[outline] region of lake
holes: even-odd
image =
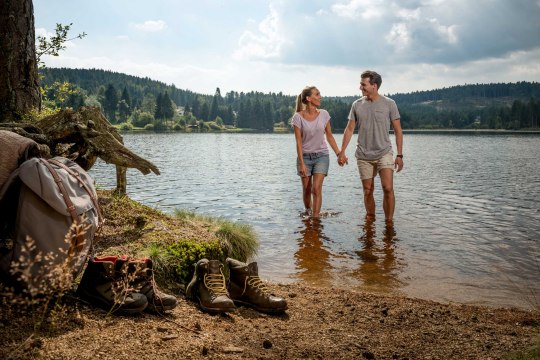
[[[527,308],[540,304],[540,252],[540,135],[478,135],[404,134],[404,171],[395,174],[396,211],[393,230],[385,228],[379,177],[376,180],[377,217],[374,223],[365,223],[361,184],[354,159],[356,134],[348,148],[349,165],[340,168],[332,154],[330,172],[323,186],[323,209],[328,215],[317,224],[299,216],[303,209],[300,180],[296,173],[295,141],[293,134],[246,134],[124,133],[123,137],[126,146],[158,166],[162,175],[144,175],[133,169],[128,170],[128,195],[135,200],[167,212],[180,208],[251,224],[258,233],[261,245],[256,259],[261,277],[277,282],[301,281],[311,285],[337,287],[428,299],[437,301]],[[114,166],[99,161],[89,172],[102,188],[114,188],[116,179]],[[336,140],[341,144],[342,135],[336,134]]]

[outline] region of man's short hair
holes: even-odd
[[[382,78],[377,72],[369,70],[365,70],[361,75],[361,78],[369,78],[370,84],[377,84],[377,85],[378,90],[381,86],[382,82]]]

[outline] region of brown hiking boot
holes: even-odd
[[[222,271],[223,266],[220,261],[216,260],[200,259],[195,266],[195,271],[192,279],[186,288],[186,297],[193,300],[198,299],[202,310],[210,313],[229,312],[234,312],[236,308],[227,291],[225,280]]]
[[[145,296],[131,291],[126,277],[127,271],[124,265],[126,259],[113,256],[110,257],[94,258],[89,261],[77,289],[77,294],[83,299],[112,313],[125,314],[134,314],[142,312],[147,307],[148,302]]]
[[[287,308],[287,301],[283,298],[277,297],[269,293],[266,286],[259,277],[257,263],[253,262],[249,264],[244,263],[234,259],[227,258],[227,262],[229,266],[230,273],[230,277],[228,289],[231,297],[235,303],[249,306],[261,312],[268,313],[279,313],[284,312]]]
[[[153,263],[151,259],[139,259],[137,260],[130,260],[127,262],[128,266],[128,272],[129,286],[137,293],[142,294],[147,298],[148,304],[146,310],[153,312],[162,313],[168,310],[171,310],[176,307],[177,303],[176,297],[164,293],[159,290],[154,280]],[[120,259],[117,261],[125,261],[128,259]]]

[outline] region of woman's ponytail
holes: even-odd
[[[302,94],[299,94],[296,99],[296,112],[300,112],[301,111],[303,107],[302,98]]]

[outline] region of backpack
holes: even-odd
[[[91,252],[94,237],[104,220],[100,210],[92,178],[77,163],[62,157],[47,159],[34,157],[23,162],[12,174],[0,190],[0,274],[2,282],[13,286],[16,292],[22,291],[35,295],[53,290],[64,279],[71,283],[80,273]]]

